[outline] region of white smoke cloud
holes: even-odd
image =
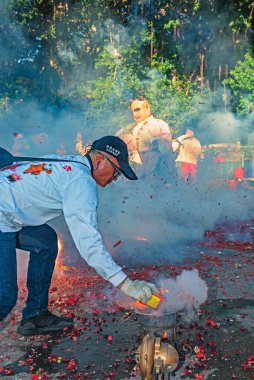
[[[217,143],[234,143],[238,141],[240,137],[240,128],[242,124],[240,120],[236,118],[232,112],[209,112],[199,119],[197,129],[198,133],[198,137],[202,142],[206,144]]]
[[[67,149],[67,153],[75,153],[75,141],[77,133],[81,128],[84,132],[83,135],[88,140],[94,134],[94,130],[89,123],[91,121],[86,119],[81,115],[69,110],[56,110],[53,108],[46,109],[34,101],[17,104],[13,109],[0,114],[1,136],[1,145],[7,149],[11,150],[14,154],[27,156],[30,155],[36,155],[36,156],[53,153],[56,153],[60,144],[65,144]],[[18,147],[13,146],[18,143]]]
[[[227,188],[227,182],[224,186],[218,184],[211,179],[202,179],[191,187],[183,183],[177,186],[173,184],[170,189],[166,189],[164,184],[150,178],[146,181],[142,180],[134,182],[121,182],[112,184],[109,189],[99,190],[100,199],[99,210],[99,224],[107,247],[118,262],[126,265],[171,263],[182,260],[182,258],[199,254],[195,242],[202,241],[206,231],[213,230],[223,223],[250,220],[253,215],[253,192],[242,189],[234,191]],[[121,239],[122,243],[113,249],[114,243]],[[145,239],[138,238],[143,236]]]
[[[156,282],[158,289],[160,289],[163,298],[157,309],[149,307],[144,309],[141,304],[126,296],[119,290],[112,289],[107,289],[106,294],[110,300],[117,303],[121,306],[132,310],[138,314],[157,317],[167,313],[169,314],[182,313],[184,321],[189,322],[197,318],[197,312],[200,306],[207,300],[208,290],[206,283],[200,276],[198,271],[196,269],[188,271],[183,269],[182,273],[174,278],[170,278],[160,277]]]
[[[205,281],[201,279],[199,273],[196,269],[191,271],[183,270],[181,274],[174,279],[162,279],[158,281],[159,284],[163,291],[164,300],[162,303],[160,310],[162,312],[177,312],[185,309],[187,310],[198,309],[200,305],[206,301],[207,297],[208,289]]]

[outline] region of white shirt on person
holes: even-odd
[[[97,222],[97,208],[98,200],[96,183],[91,174],[91,167],[86,157],[78,156],[66,156],[48,155],[44,158],[52,158],[68,160],[76,162],[44,162],[42,157],[41,162],[18,162],[0,171],[0,232],[17,232],[26,226],[38,226],[46,223],[63,214],[76,246],[85,261],[96,270],[98,274],[115,286],[117,286],[127,277],[120,266],[118,266],[104,246]]]
[[[199,157],[202,151],[200,141],[194,137],[190,137],[187,135],[183,135],[179,137],[178,137],[176,141],[173,142],[173,150],[176,151],[176,143],[178,146],[178,155],[175,161],[177,162],[181,162],[188,163],[196,165]]]

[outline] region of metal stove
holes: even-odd
[[[177,369],[179,362],[179,354],[176,347],[176,328],[182,319],[182,313],[158,312],[153,311],[151,312],[136,310],[135,314],[143,328],[144,328],[145,334],[140,345],[134,354],[135,359],[140,368],[141,376],[141,380],[167,380],[170,378],[170,374]]]

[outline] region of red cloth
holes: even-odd
[[[182,162],[182,176],[185,181],[187,181],[189,174],[193,180],[195,180],[197,176],[197,165],[195,164],[188,163]]]
[[[226,161],[225,158],[224,158],[220,156],[216,156],[214,159],[215,162],[225,162]]]
[[[234,171],[234,176],[236,179],[240,179],[244,178],[244,169],[241,167],[236,167]]]
[[[235,190],[237,187],[238,182],[235,178],[233,179],[229,179],[228,182],[228,187],[233,190]]]

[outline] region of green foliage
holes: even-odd
[[[199,0],[195,0],[194,3],[193,11],[194,10],[196,12],[200,9],[200,5],[201,1]]]
[[[189,121],[197,116],[197,110],[195,106],[195,86],[189,82],[187,78],[183,76],[180,78],[168,78],[165,72],[161,71],[157,70],[152,70],[149,74],[149,79],[144,84],[146,98],[150,100],[153,112],[156,116],[163,119],[169,123],[173,129],[176,134],[187,120]]]
[[[234,106],[236,111],[241,115],[246,115],[254,109],[254,58],[248,53],[247,53],[244,60],[238,62],[234,69],[230,71],[231,77],[223,82],[231,88],[234,98]]]
[[[118,107],[122,108],[122,104],[126,105],[128,101],[135,95],[138,96],[138,93],[142,88],[141,82],[138,76],[138,73],[134,67],[130,64],[125,62],[122,56],[114,56],[105,48],[96,65],[99,74],[97,78],[89,83],[92,90],[90,95],[92,99],[91,106],[92,110],[98,114],[113,111]]]
[[[238,32],[243,29],[247,29],[251,28],[251,10],[253,6],[253,2],[248,0],[242,0],[240,1],[236,1],[234,5],[235,5],[234,8],[235,12],[233,18],[233,19],[229,24],[233,32]]]
[[[250,19],[243,16],[244,15],[239,15],[239,17],[235,20],[230,22],[229,24],[233,32],[237,32],[240,31],[243,26],[247,27],[245,28],[250,28],[251,26],[251,20],[248,20]]]
[[[114,57],[106,48],[95,65],[99,71],[99,75],[96,80],[90,82],[90,89],[92,89],[89,95],[91,99],[91,111],[99,117],[114,113],[118,115],[115,119],[118,127],[124,125],[119,124],[123,110],[127,108],[129,101],[134,98],[138,98],[141,94],[150,101],[153,112],[156,116],[164,119],[171,125],[176,133],[185,122],[197,116],[197,110],[195,106],[195,98],[196,94],[195,85],[190,82],[187,77],[183,76],[179,78],[172,76],[172,72],[176,71],[172,62],[168,60],[161,62],[155,57],[151,69],[148,65],[145,72],[144,67],[139,70],[138,64],[134,61],[126,60],[119,54]],[[132,47],[132,54],[136,55]]]
[[[233,69],[236,61],[242,58],[248,49],[247,45],[248,37],[252,37],[251,28],[252,2],[248,0],[231,0],[227,2],[211,0],[162,0],[156,1],[108,0],[67,0],[63,1],[33,0],[2,0],[5,11],[2,15],[10,15],[10,23],[7,16],[0,24],[9,49],[8,58],[4,53],[0,67],[9,69],[7,76],[5,71],[0,72],[1,92],[2,99],[0,105],[1,109],[20,99],[32,98],[52,104],[57,99],[58,104],[72,104],[91,117],[106,118],[112,126],[121,126],[131,121],[131,117],[128,106],[131,99],[143,96],[150,100],[154,115],[164,119],[177,131],[188,121],[195,119],[198,115],[198,104],[201,97],[215,96],[209,88],[218,88],[218,67]],[[231,87],[234,106],[238,113],[247,114],[253,106],[251,57],[246,57],[242,67],[237,65],[231,72],[231,77],[226,83]],[[200,89],[200,57],[204,57],[204,88]]]
[[[167,30],[173,29],[181,25],[181,21],[178,19],[174,19],[176,20],[170,20],[164,25],[164,29]]]

